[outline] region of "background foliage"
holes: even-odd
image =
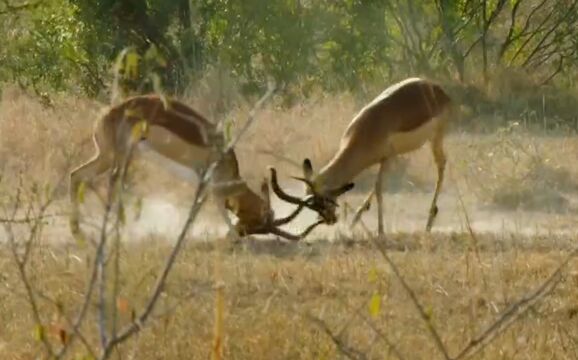
[[[549,104],[548,108],[565,122],[576,122],[574,107],[578,52],[578,0],[430,0],[422,2],[403,0],[366,1],[356,0],[327,1],[291,0],[264,1],[260,0],[1,0],[0,9],[0,82],[15,82],[42,95],[55,91],[72,91],[96,97],[105,93],[111,80],[111,63],[123,48],[133,46],[142,54],[154,44],[168,62],[162,73],[165,87],[174,94],[182,93],[210,69],[217,68],[235,81],[245,96],[261,90],[268,78],[274,78],[283,88],[285,96],[307,96],[313,89],[328,92],[351,91],[365,98],[371,96],[391,82],[407,76],[422,75],[444,82],[459,100],[478,112],[498,111],[516,115],[544,110],[544,101]]]

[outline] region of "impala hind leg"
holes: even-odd
[[[383,217],[383,177],[386,170],[388,161],[385,159],[380,162],[379,172],[378,172],[374,190],[376,198],[377,205],[378,219],[378,236],[382,238],[384,234]]]
[[[79,202],[83,196],[81,193],[81,188],[82,184],[88,182],[92,179],[102,174],[111,168],[113,164],[113,158],[100,152],[97,144],[97,154],[87,162],[70,172],[70,192],[71,212],[69,222],[71,233],[77,241],[80,241],[82,236],[79,223]]]
[[[431,206],[430,208],[428,220],[426,226],[426,232],[430,232],[434,221],[437,215],[438,211],[437,201],[439,193],[441,190],[444,179],[444,173],[446,162],[446,158],[445,153],[443,147],[443,139],[444,135],[443,131],[443,127],[440,127],[432,140],[431,145],[435,163],[437,168],[438,175],[434,194]]]

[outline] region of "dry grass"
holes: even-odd
[[[373,358],[395,358],[384,340],[383,335],[408,359],[441,358],[425,327],[400,284],[366,237],[345,233],[341,241],[329,242],[313,237],[310,245],[285,245],[269,241],[246,240],[243,245],[231,245],[221,257],[221,272],[225,283],[224,330],[224,357],[238,359],[332,359],[344,357],[333,341],[309,315],[321,319],[332,332],[341,332],[342,343]],[[496,232],[478,236],[477,244],[469,234],[455,233],[442,234],[402,233],[389,235],[392,257],[423,305],[453,355],[510,304],[545,280],[574,244],[571,235],[529,236]],[[562,134],[533,134],[516,125],[496,133],[477,135],[457,131],[448,137],[447,148],[450,159],[446,195],[459,189],[467,207],[487,205],[502,211],[523,210],[548,211],[574,216],[578,169],[574,159],[578,149],[578,139]],[[54,109],[47,109],[14,90],[5,92],[0,105],[0,206],[6,207],[21,172],[27,185],[37,182],[52,184],[69,170],[71,156],[74,165],[93,151],[87,139],[100,106],[80,99],[58,98]],[[214,240],[196,236],[181,255],[150,326],[119,349],[118,358],[159,359],[200,359],[209,357],[213,341],[214,301]],[[338,139],[359,106],[350,95],[326,97],[320,95],[284,111],[271,105],[258,115],[257,122],[238,147],[242,172],[254,185],[266,172],[266,165],[277,165],[285,181],[288,174],[299,174],[300,168],[278,158],[282,155],[298,165],[305,156],[311,157],[317,169],[328,160],[338,145]],[[575,358],[577,354],[577,265],[572,261],[555,291],[476,357],[486,359],[512,359]],[[82,298],[91,254],[71,245],[53,245],[54,233],[44,232],[31,259],[29,274],[41,293],[62,303],[63,314],[73,318]],[[0,248],[0,351],[2,359],[32,359],[42,346],[33,336],[34,325],[12,260],[2,241]],[[140,310],[173,240],[165,235],[123,244],[120,312],[123,323],[130,320],[132,309]],[[388,190],[398,192],[431,192],[436,177],[428,147],[402,158]],[[139,164],[137,193],[170,195],[169,201],[185,203],[194,188],[177,180],[154,165]],[[55,304],[42,300],[43,318],[57,330],[67,326]],[[225,115],[238,128],[246,117],[247,105],[241,105]],[[92,344],[98,343],[95,319],[91,316],[84,330]],[[376,292],[381,300],[377,316],[370,315],[369,301]],[[371,171],[359,178],[358,189],[367,189],[372,183]],[[208,113],[214,112],[207,100],[187,101]],[[54,206],[65,209],[66,183],[58,192],[61,201]],[[71,244],[66,231],[59,231],[61,242]],[[78,343],[73,350],[75,357],[85,354]],[[51,341],[58,343],[56,333],[48,331]],[[277,157],[262,152],[273,152]]]
[[[364,241],[352,246],[318,243],[310,246],[252,243],[244,250],[238,246],[229,249],[222,258],[223,279],[225,283],[225,323],[224,358],[247,359],[336,359],[340,353],[329,337],[309,318],[309,313],[321,319],[336,333],[345,328],[341,336],[345,344],[373,358],[394,358],[374,328],[395,344],[399,352],[412,359],[439,358],[422,320],[418,317],[407,296],[380,256]],[[413,245],[410,251],[392,251],[392,257],[426,308],[451,353],[455,353],[509,305],[549,276],[566,251],[559,245],[571,239],[482,238],[479,262],[468,244],[470,240],[462,235],[425,237],[412,235],[399,235],[392,239],[396,243]],[[211,346],[214,293],[212,289],[213,261],[211,245],[191,245],[184,251],[170,280],[150,327],[120,348],[120,353],[141,359],[207,359]],[[572,263],[562,282],[554,292],[477,357],[482,359],[510,358],[572,358],[576,355],[577,265]],[[72,317],[81,299],[87,266],[84,253],[76,250],[66,251],[62,248],[46,247],[35,252],[31,275],[38,287],[47,295],[62,302],[65,315]],[[5,325],[0,336],[0,353],[11,359],[29,359],[40,347],[32,335],[34,324],[26,307],[23,292],[7,254],[2,252],[0,269],[2,276],[0,317]],[[129,321],[131,309],[141,307],[168,250],[163,239],[152,239],[144,244],[125,246],[122,263],[121,316],[124,322]],[[56,329],[64,325],[55,306],[44,304],[43,311],[48,322]],[[380,295],[381,307],[375,318],[370,314],[369,301],[376,291]],[[95,328],[85,327],[92,341],[97,341]],[[57,334],[49,333],[51,340],[58,342]],[[75,353],[82,356],[83,350],[76,346]]]

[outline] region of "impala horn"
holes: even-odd
[[[273,167],[269,167],[271,175],[271,182],[272,188],[275,194],[282,200],[286,202],[298,205],[310,207],[307,200],[303,200],[297,197],[290,195],[283,191],[279,185],[276,171]],[[304,178],[303,181],[307,181]],[[305,198],[307,199],[311,197]]]

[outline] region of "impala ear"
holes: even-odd
[[[270,196],[268,181],[266,177],[265,177],[261,183],[260,189],[263,200],[265,200],[268,209],[272,208],[271,207]]]
[[[302,165],[303,169],[304,177],[305,179],[309,180],[312,178],[313,174],[313,169],[312,164],[309,158],[305,158]]]

